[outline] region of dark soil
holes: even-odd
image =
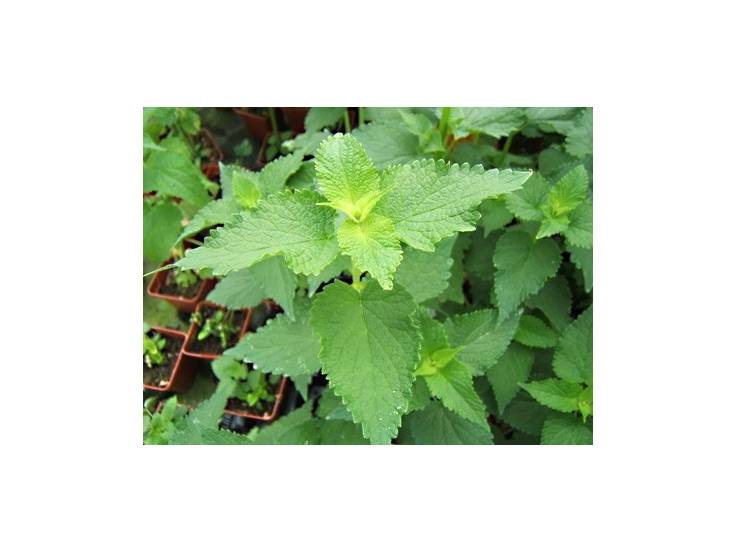
[[[163,353],[164,358],[162,364],[150,368],[143,361],[143,378],[144,384],[149,385],[163,387],[167,385],[169,381],[178,355],[183,343],[183,338],[164,336],[166,343]],[[149,335],[153,335],[152,331]]]
[[[191,298],[196,296],[202,281],[198,276],[197,282],[191,286],[187,287],[180,287],[176,284],[175,279],[174,271],[171,270],[166,272],[165,276],[160,288],[160,293],[172,296],[178,297]]]
[[[188,350],[197,353],[202,353],[221,354],[224,350],[236,345],[239,339],[240,331],[246,316],[245,311],[234,311],[232,316],[231,323],[236,329],[235,333],[231,336],[225,349],[221,345],[219,337],[211,335],[203,340],[197,340],[197,334],[200,328],[199,325],[194,331],[195,335],[190,344]],[[203,323],[218,310],[208,306],[204,306],[199,310],[203,317]]]

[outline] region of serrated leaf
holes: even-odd
[[[247,209],[255,207],[262,194],[258,184],[258,180],[255,173],[249,175],[244,172],[235,172],[232,178],[232,191],[234,199],[239,203],[242,208]]]
[[[543,426],[541,438],[541,445],[593,445],[593,433],[587,426],[574,418],[574,417],[562,415],[551,415],[545,422]]]
[[[493,437],[488,426],[484,427],[468,420],[446,409],[438,401],[433,401],[420,411],[414,411],[406,416],[403,423],[412,438],[413,443],[420,445],[493,445]]]
[[[578,399],[584,389],[578,384],[553,378],[525,383],[518,384],[533,397],[536,401],[545,406],[555,410],[567,413],[577,411],[579,407]]]
[[[576,118],[574,127],[568,131],[565,143],[565,147],[567,152],[577,157],[582,158],[593,154],[593,109],[587,108]]]
[[[334,393],[332,389],[328,388],[323,391],[323,392],[320,398],[319,404],[316,412],[317,416],[326,420],[340,420],[353,421],[352,416],[340,398]]]
[[[245,379],[248,371],[245,365],[239,360],[233,357],[227,355],[223,355],[211,362],[212,371],[220,381],[228,379],[241,380]]]
[[[402,414],[407,411],[413,378],[412,372],[417,361],[420,342],[419,332],[413,323],[412,316],[416,308],[410,295],[399,287],[392,291],[383,291],[375,281],[370,280],[361,292],[340,281],[336,281],[314,298],[311,313],[311,324],[321,340],[320,360],[331,387],[344,401],[356,421],[362,425],[364,435],[373,443],[389,443],[397,434]]]
[[[375,212],[389,217],[394,223],[398,234],[403,241],[416,249],[431,251],[437,242],[460,231],[472,231],[476,227],[472,224],[478,217],[478,213],[472,211],[484,199],[520,188],[531,173],[507,170],[500,172],[496,169],[485,171],[482,166],[452,165],[443,161],[424,160],[407,165],[393,167],[383,172],[381,185],[385,193],[376,205]]]
[[[370,442],[362,436],[361,427],[351,421],[341,420],[325,420],[319,422],[320,445],[366,445]]]
[[[590,293],[593,288],[593,250],[591,249],[577,247],[567,243],[566,249],[570,252],[571,260],[582,272],[584,276],[585,290]]]
[[[525,112],[523,108],[507,107],[463,107],[459,108],[452,108],[452,118],[461,118],[457,126],[458,130],[453,132],[458,138],[471,133],[482,133],[497,138],[509,135],[513,131],[520,129],[525,123]]]
[[[268,195],[282,190],[289,178],[299,170],[302,164],[302,157],[301,153],[293,153],[285,156],[281,156],[266,164],[258,174],[258,184],[263,194]]]
[[[538,318],[528,314],[522,315],[518,329],[514,339],[518,342],[529,347],[542,348],[553,348],[558,342],[558,334],[543,321]]]
[[[393,287],[393,276],[402,259],[402,249],[393,223],[389,218],[371,212],[366,218],[358,222],[349,219],[345,220],[339,228],[337,234],[338,242],[343,253],[351,257],[355,266],[360,270],[370,272],[372,277],[378,280],[382,288],[389,290]]]
[[[178,207],[168,201],[152,207],[145,203],[143,209],[143,254],[145,259],[153,264],[158,264],[170,257],[172,248],[176,242],[181,228],[182,213]]]
[[[451,237],[439,242],[433,252],[425,252],[409,247],[405,247],[402,261],[396,271],[395,280],[407,290],[418,304],[440,295],[448,286],[448,282],[451,276],[451,270],[454,262],[451,253],[457,237]]]
[[[468,366],[473,376],[481,376],[486,369],[494,365],[506,350],[515,334],[519,323],[519,316],[510,317],[497,326],[497,313],[494,309],[485,309],[466,314],[458,315],[448,318],[443,324],[451,346],[462,349],[458,355],[458,360]]]
[[[424,409],[431,401],[430,392],[424,379],[422,378],[417,378],[413,384],[412,393],[410,400],[408,412]]]
[[[583,165],[578,165],[559,179],[549,191],[543,206],[543,211],[548,212],[554,216],[569,214],[585,200],[588,194],[589,179],[588,174]]]
[[[536,294],[528,298],[526,303],[529,307],[540,309],[556,330],[561,331],[570,323],[571,319],[570,315],[572,303],[572,297],[570,289],[566,280],[561,274],[547,281],[541,290]]]
[[[577,207],[570,215],[570,222],[564,234],[569,243],[576,247],[589,248],[593,248],[593,206],[591,202],[585,202]]]
[[[279,256],[264,259],[248,268],[228,274],[223,278],[207,296],[208,300],[231,309],[240,309],[254,307],[266,299],[272,299],[283,308],[288,317],[294,318],[294,310],[293,305],[297,282],[296,276],[287,266],[283,258]]]
[[[295,302],[294,311],[295,319],[291,320],[283,313],[269,320],[254,333],[249,332],[232,348],[226,350],[225,354],[252,364],[258,370],[262,372],[284,375],[292,378],[304,375],[312,375],[320,369],[320,362],[318,358],[320,342],[309,323],[309,304],[306,299],[300,298]]]
[[[517,383],[527,381],[535,359],[533,352],[518,344],[513,343],[494,365],[486,370],[486,375],[494,393],[500,415],[503,415],[505,408],[521,389]]]
[[[328,200],[330,206],[345,213],[355,221],[360,221],[369,214],[381,195],[379,175],[362,145],[354,136],[338,133],[323,141],[317,151],[315,165],[317,181],[321,192]]]
[[[315,294],[320,285],[330,280],[339,276],[344,272],[350,271],[351,267],[351,260],[348,256],[340,255],[327,266],[317,275],[307,275],[308,287],[308,296],[311,297]]]
[[[199,209],[211,200],[205,186],[206,179],[198,167],[191,161],[187,155],[172,149],[157,151],[151,151],[144,163],[143,179],[144,183],[144,192],[155,192],[179,198]]]
[[[487,237],[491,232],[502,228],[512,221],[514,216],[506,206],[504,200],[500,199],[487,199],[480,204],[478,210],[482,214],[479,223],[483,230],[484,237]]]
[[[535,240],[523,230],[508,230],[498,240],[493,260],[496,269],[494,287],[496,301],[502,320],[510,314],[529,296],[539,291],[547,280],[555,276],[561,261],[559,246],[550,238]]]
[[[419,145],[418,137],[411,133],[402,122],[393,121],[391,122],[376,122],[367,124],[357,129],[351,134],[363,144],[369,157],[378,169],[383,169],[398,164],[406,163],[426,157],[418,153]]]
[[[216,431],[223,415],[228,398],[231,397],[236,385],[236,381],[231,379],[224,379],[219,382],[215,391],[212,396],[205,400],[186,417],[183,424],[173,435],[170,441],[171,444],[197,444],[202,442],[202,433],[206,430]]]
[[[464,279],[464,273],[463,266],[465,251],[471,242],[470,238],[468,234],[462,234],[457,236],[452,252],[453,265],[451,267],[451,274],[448,282],[448,286],[438,299],[438,301],[443,302],[447,301],[459,304],[465,303],[465,298],[463,289]]]
[[[216,276],[248,267],[265,258],[277,255],[284,255],[288,265],[294,272],[306,274],[317,274],[337,256],[339,250],[334,231],[334,212],[329,208],[316,205],[321,196],[313,192],[304,190],[295,192],[285,191],[264,198],[254,210],[239,214],[234,222],[212,232],[202,247],[188,250],[186,256],[177,262],[178,267],[194,269],[210,268]]]
[[[504,421],[516,429],[531,435],[539,436],[546,419],[553,411],[537,402],[533,398],[526,394],[519,394],[505,407]]]
[[[433,396],[439,399],[446,408],[471,421],[487,427],[485,406],[474,389],[472,376],[468,368],[457,360],[453,359],[444,366],[439,368],[435,374],[423,376]]]
[[[307,132],[317,132],[327,127],[331,128],[339,122],[345,112],[346,107],[311,107],[305,118],[305,128]]]
[[[242,208],[238,201],[233,198],[223,198],[210,202],[198,211],[182,231],[177,240],[178,242],[189,236],[196,234],[202,230],[212,226],[224,224],[232,222],[235,218],[236,214],[240,212]]]
[[[509,193],[505,196],[506,202],[506,207],[518,218],[524,221],[540,221],[543,217],[541,207],[549,189],[549,184],[540,173],[535,173],[526,181],[522,190]]]
[[[578,383],[583,382],[591,386],[593,382],[593,307],[590,307],[580,315],[572,324],[567,327],[562,336],[553,361],[553,370],[558,377],[568,381]]]
[[[303,406],[280,418],[270,425],[260,429],[254,438],[253,443],[257,445],[299,445],[320,444],[320,438],[319,423],[311,416],[312,401],[308,401]]]

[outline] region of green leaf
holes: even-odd
[[[519,321],[519,316],[510,317],[499,325],[496,311],[492,309],[485,309],[466,314],[458,315],[448,318],[444,323],[444,328],[452,347],[462,348],[457,359],[468,366],[473,376],[481,376],[486,369],[494,365],[506,350],[515,335]]]
[[[288,317],[294,319],[294,311],[293,304],[297,283],[296,275],[288,268],[283,258],[279,256],[264,259],[248,268],[231,273],[224,277],[207,296],[208,300],[231,309],[241,309],[256,306],[266,299],[272,299],[283,308]]]
[[[361,427],[351,421],[339,420],[325,420],[319,422],[320,445],[365,445],[369,443],[361,434]]]
[[[389,443],[397,434],[402,414],[407,412],[413,377],[412,372],[417,361],[420,342],[419,332],[413,323],[412,316],[416,308],[410,295],[399,287],[392,291],[383,291],[375,281],[369,281],[361,292],[340,281],[336,281],[314,298],[311,314],[311,324],[321,340],[320,358],[331,387],[344,401],[356,421],[362,425],[364,435],[373,443]]]
[[[540,436],[545,419],[553,412],[550,409],[542,405],[526,394],[519,394],[506,406],[504,414],[504,421],[514,428],[531,435]]]
[[[282,190],[289,178],[299,170],[302,164],[302,155],[299,153],[293,153],[285,156],[281,156],[270,162],[258,173],[258,185],[265,196]]]
[[[261,191],[258,184],[258,180],[255,173],[247,174],[244,172],[234,172],[232,179],[232,188],[233,196],[242,208],[249,209],[255,207],[258,201],[261,197]]]
[[[419,145],[418,137],[411,133],[402,122],[376,122],[367,124],[357,129],[351,134],[363,144],[369,157],[378,169],[383,169],[398,164],[407,163],[425,157],[418,153]]]
[[[348,257],[343,255],[339,255],[317,275],[307,275],[308,287],[308,296],[312,297],[320,286],[322,284],[330,280],[339,276],[344,272],[349,272],[351,268],[351,259]]]
[[[413,297],[415,302],[419,304],[441,294],[448,286],[454,261],[451,255],[456,238],[455,236],[443,240],[437,246],[433,252],[425,252],[409,247],[405,248],[402,262],[397,269],[395,277],[396,282],[404,287]]]
[[[561,261],[559,246],[550,238],[535,240],[523,230],[508,230],[498,240],[493,259],[496,268],[494,287],[496,302],[500,312],[500,319],[504,319],[510,314],[529,296],[539,291],[547,280],[555,276]]]
[[[431,401],[430,392],[424,379],[422,378],[417,378],[413,384],[412,395],[410,400],[408,412],[424,409]]]
[[[442,161],[425,160],[406,165],[393,167],[385,171],[382,177],[382,189],[386,192],[375,206],[375,212],[389,217],[394,223],[398,234],[403,241],[416,249],[431,251],[437,242],[458,232],[475,230],[473,224],[479,213],[472,211],[482,200],[520,188],[531,173],[507,170],[500,172],[496,169],[485,171],[481,165],[473,166],[452,164]]]
[[[184,423],[172,437],[170,444],[196,444],[202,442],[202,434],[204,430],[217,430],[225,408],[228,398],[231,397],[236,385],[236,381],[231,379],[224,379],[219,382],[217,388],[211,397],[205,400],[185,418]]]
[[[361,221],[369,214],[381,195],[379,175],[360,142],[355,137],[339,133],[328,138],[321,143],[316,154],[316,175],[320,190],[329,201],[328,205],[347,214],[353,221]]]
[[[570,221],[566,230],[564,230],[564,234],[569,243],[576,247],[593,248],[593,204],[589,201],[578,206],[570,215]]]
[[[572,324],[567,327],[562,336],[553,361],[553,370],[557,376],[570,382],[579,383],[583,382],[591,386],[593,382],[593,307],[590,307],[580,315]]]
[[[451,119],[461,118],[454,133],[455,137],[461,137],[471,133],[481,133],[497,138],[509,135],[513,131],[521,129],[525,122],[525,112],[523,108],[503,107],[486,108],[482,107],[462,107],[452,109]]]
[[[587,426],[574,418],[574,417],[562,415],[553,415],[546,420],[543,426],[541,438],[541,445],[593,445],[593,433]]]
[[[345,111],[346,107],[311,107],[305,118],[305,128],[307,132],[318,132],[327,127],[332,128],[341,120]]]
[[[471,421],[486,427],[487,425],[486,419],[487,415],[484,405],[474,389],[472,377],[469,368],[453,358],[434,374],[424,376],[429,389],[433,396],[441,400],[444,406],[448,409]]]
[[[545,406],[558,411],[565,412],[573,412],[579,410],[579,397],[583,391],[582,385],[553,378],[525,383],[519,383],[520,387],[527,391],[536,401]]]
[[[593,250],[584,248],[577,247],[567,244],[566,249],[571,253],[571,260],[582,272],[584,277],[585,289],[589,293],[593,288]]]
[[[340,420],[353,421],[352,416],[340,398],[334,393],[332,389],[328,388],[323,391],[323,392],[320,398],[318,408],[316,412],[317,416],[326,420]]]
[[[572,297],[570,289],[564,276],[559,275],[547,281],[541,290],[536,294],[527,299],[526,303],[529,307],[540,309],[551,323],[556,330],[560,332],[570,323],[571,319],[570,315],[572,303]]]
[[[187,255],[176,263],[182,268],[195,269],[210,268],[216,276],[248,267],[265,258],[277,255],[284,255],[288,265],[294,272],[306,274],[317,274],[335,258],[339,250],[334,231],[334,212],[329,208],[316,205],[321,197],[314,192],[303,190],[294,192],[284,191],[264,198],[254,211],[240,213],[234,222],[221,229],[214,229],[202,247],[188,250]]]
[[[522,315],[518,329],[514,339],[520,343],[530,347],[541,348],[553,348],[558,342],[558,334],[543,321],[538,318],[528,314]]]
[[[483,427],[477,423],[469,421],[446,409],[438,401],[432,401],[429,405],[420,411],[415,411],[407,415],[402,425],[407,427],[414,443],[420,445],[493,445],[493,437],[488,426]]]
[[[189,236],[196,234],[202,230],[212,226],[226,224],[234,221],[236,214],[241,211],[241,206],[238,201],[233,198],[222,198],[208,203],[195,214],[187,225],[182,231],[177,240],[178,242]]]
[[[549,191],[541,207],[543,218],[537,238],[549,236],[566,231],[570,223],[570,214],[585,200],[588,194],[588,174],[583,165],[578,165],[562,177]],[[577,223],[585,225],[585,212],[577,216]],[[574,236],[579,236],[574,229]]]
[[[143,254],[145,259],[153,264],[159,264],[171,256],[171,250],[176,242],[181,226],[182,213],[178,207],[168,201],[152,207],[144,202],[143,213]]]
[[[315,374],[320,368],[319,354],[320,342],[309,323],[309,305],[306,299],[300,298],[295,302],[295,319],[291,320],[283,313],[269,320],[254,333],[250,332],[245,335],[236,346],[226,351],[225,354],[250,363],[261,372],[285,375],[291,377]]]
[[[243,363],[233,357],[227,355],[223,355],[212,361],[211,366],[213,372],[220,381],[228,379],[239,380],[245,379],[247,375],[247,368]]]
[[[535,359],[533,352],[518,344],[513,343],[494,365],[486,370],[486,376],[493,390],[500,415],[502,415],[506,407],[517,394],[520,389],[518,382],[525,382],[528,378]]]
[[[484,237],[487,237],[491,232],[502,228],[512,221],[514,216],[509,210],[502,199],[487,199],[480,204],[478,209],[481,214],[481,218],[479,223],[483,230]]]
[[[566,152],[579,158],[583,158],[593,154],[593,109],[587,108],[575,119],[575,125],[567,134],[565,144]]]
[[[159,151],[151,151],[144,163],[144,192],[155,192],[179,198],[199,209],[211,200],[205,186],[206,179],[198,167],[185,154],[171,149]]]
[[[540,173],[535,173],[526,181],[522,190],[515,192],[508,193],[505,197],[506,201],[506,207],[518,218],[524,221],[538,221],[542,220],[543,216],[541,208],[550,187],[548,183]]]
[[[280,418],[273,423],[259,430],[253,440],[255,445],[299,445],[320,444],[320,438],[319,423],[311,416],[312,402],[308,401],[303,406]]]
[[[393,288],[393,276],[402,259],[402,249],[392,221],[384,216],[372,213],[358,223],[347,218],[338,229],[337,237],[342,252],[351,257],[355,266],[362,271],[367,271],[378,280],[383,289],[389,289]]]

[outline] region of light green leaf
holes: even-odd
[[[402,122],[376,122],[367,124],[355,130],[352,134],[363,144],[369,157],[378,169],[384,169],[393,165],[407,163],[425,157],[418,153],[419,143],[418,137],[411,133]]]
[[[593,109],[587,108],[576,118],[574,127],[568,132],[565,143],[565,147],[567,152],[579,158],[583,158],[593,154]]]
[[[578,383],[583,382],[591,386],[593,382],[593,307],[588,307],[572,324],[567,327],[562,336],[553,361],[553,369],[556,375],[565,380]]]
[[[486,376],[494,392],[500,415],[502,415],[506,407],[517,394],[520,389],[518,382],[523,382],[527,380],[533,365],[535,357],[532,351],[518,344],[513,343],[495,364],[486,370]]]
[[[397,434],[402,414],[407,412],[413,379],[412,371],[419,358],[420,335],[411,318],[416,308],[410,295],[399,287],[392,291],[383,291],[376,282],[371,279],[360,292],[339,280],[328,286],[312,301],[311,324],[321,340],[320,358],[331,387],[344,401],[356,421],[362,425],[364,435],[373,443],[389,443]]]
[[[588,174],[583,165],[578,165],[559,179],[549,191],[541,207],[543,218],[540,229],[537,234],[537,238],[545,237],[564,232],[569,228],[571,213],[588,197]],[[584,229],[572,232],[577,239],[581,238],[580,231],[586,232],[585,212],[580,212],[576,218],[578,225],[584,225]],[[589,218],[588,232],[592,230],[590,212],[588,212]]]
[[[508,230],[498,240],[493,260],[496,271],[494,281],[495,298],[500,311],[500,319],[504,319],[510,314],[529,296],[539,291],[547,280],[555,276],[561,261],[559,246],[550,238],[535,240],[523,230]]]
[[[234,172],[232,179],[232,188],[233,196],[242,208],[249,209],[255,207],[261,196],[261,191],[258,184],[257,173]]]
[[[414,443],[420,445],[493,445],[493,437],[488,426],[484,427],[468,420],[446,409],[438,401],[433,401],[420,411],[414,411],[406,416],[403,423],[403,431],[405,426]]]
[[[148,203],[143,203],[143,250],[144,258],[153,264],[159,264],[171,256],[171,250],[175,243],[181,228],[182,213],[178,207],[169,201],[151,207]]]
[[[328,138],[321,143],[316,154],[315,170],[320,190],[329,201],[330,206],[345,213],[355,221],[360,221],[369,214],[381,195],[379,175],[360,142],[355,137],[339,133]]]
[[[344,107],[312,107],[307,114],[305,121],[305,128],[307,132],[317,132],[327,127],[331,128],[339,122],[342,118],[346,108]]]
[[[144,192],[155,192],[179,198],[199,209],[211,200],[205,186],[206,179],[198,167],[191,161],[187,155],[172,149],[157,151],[151,151],[144,163]]]
[[[541,207],[549,189],[549,184],[541,174],[535,173],[526,181],[522,190],[515,192],[509,193],[505,196],[507,208],[518,218],[524,221],[540,221],[543,217]]]
[[[513,131],[521,129],[525,122],[525,112],[523,108],[507,107],[462,107],[452,109],[451,119],[461,118],[454,133],[457,138],[473,133],[482,133],[497,138],[509,135]]]
[[[538,402],[543,405],[552,409],[563,412],[573,412],[579,410],[579,397],[583,391],[582,385],[553,378],[518,384]]]
[[[541,348],[553,348],[558,342],[558,334],[543,321],[538,318],[528,314],[522,315],[518,329],[514,339],[520,343],[530,347]]]
[[[593,433],[587,426],[574,418],[574,417],[562,415],[551,415],[545,422],[543,426],[541,438],[541,445],[593,445]]]
[[[372,213],[358,223],[347,218],[338,229],[337,238],[342,252],[351,257],[355,266],[362,271],[367,271],[378,280],[382,288],[389,290],[393,287],[393,276],[402,259],[402,249],[392,221],[384,216]]]
[[[279,256],[265,259],[248,268],[228,274],[215,287],[208,295],[208,300],[231,309],[241,309],[256,306],[266,299],[272,299],[283,308],[287,316],[293,319],[294,315],[293,301],[297,284],[297,277],[287,266],[283,258]]]
[[[193,217],[181,233],[176,242],[178,242],[207,228],[213,226],[232,222],[235,218],[236,214],[241,211],[241,205],[233,198],[223,198],[210,202],[200,209]]]
[[[474,389],[472,377],[469,368],[453,358],[446,364],[438,369],[436,373],[423,376],[433,396],[441,400],[445,407],[471,421],[488,428],[486,419],[487,414],[483,403]]]
[[[317,274],[335,258],[339,250],[334,230],[334,212],[329,208],[316,205],[321,196],[313,192],[304,190],[294,192],[286,191],[275,194],[263,199],[253,211],[240,213],[234,222],[212,232],[202,247],[188,250],[187,255],[176,263],[179,267],[194,269],[210,268],[216,276],[248,267],[265,258],[282,254],[293,271],[305,274]]]
[[[577,207],[570,215],[570,222],[564,234],[569,243],[576,247],[593,248],[593,206],[591,202],[585,202]]]
[[[468,366],[473,376],[481,376],[486,369],[494,365],[506,350],[515,335],[519,321],[519,316],[512,316],[497,326],[497,312],[491,308],[451,317],[444,322],[444,328],[446,332],[451,346],[462,349],[458,355],[458,360]]]
[[[225,355],[223,355],[211,362],[211,370],[220,381],[229,379],[238,380],[245,379],[248,371],[245,365],[236,358]]]
[[[318,357],[320,342],[309,323],[309,305],[306,299],[298,299],[295,303],[295,320],[291,320],[283,313],[269,320],[254,333],[248,332],[235,347],[228,349],[225,354],[250,363],[261,372],[278,374],[294,377],[313,374],[321,368]]]
[[[551,323],[556,330],[561,331],[570,323],[571,319],[570,315],[572,303],[572,297],[570,289],[564,276],[559,275],[547,281],[541,290],[536,294],[530,297],[526,302],[529,307],[540,309]]]
[[[395,280],[407,290],[418,304],[440,295],[448,286],[454,261],[451,255],[456,237],[450,237],[440,242],[434,252],[425,252],[409,247],[405,247],[403,259],[396,272]]]
[[[473,224],[479,214],[473,210],[484,199],[520,188],[531,173],[507,170],[500,172],[496,169],[485,171],[481,165],[474,166],[451,164],[443,161],[424,160],[407,165],[392,167],[382,174],[382,189],[386,192],[375,206],[375,212],[389,217],[394,223],[400,237],[404,242],[417,249],[431,251],[437,242],[460,231],[471,231],[475,228]]]
[[[300,168],[302,164],[302,155],[299,153],[293,153],[285,156],[281,156],[270,162],[258,173],[258,185],[265,196],[282,190],[290,176],[296,173]]]

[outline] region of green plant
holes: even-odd
[[[187,288],[193,286],[197,283],[199,279],[197,275],[194,271],[186,270],[181,270],[176,268],[173,269],[174,273],[174,280],[177,286],[181,288]]]
[[[216,310],[213,314],[208,317],[203,317],[202,312],[197,312],[192,315],[191,321],[200,327],[197,336],[197,341],[202,341],[211,336],[215,336],[219,341],[222,348],[226,347],[233,336],[237,334],[238,330],[237,326],[233,324],[233,311]]]
[[[144,403],[144,419],[143,438],[144,444],[151,445],[160,445],[168,443],[187,411],[186,407],[177,404],[177,396],[172,396],[163,402],[162,408],[157,410],[156,408],[159,404],[159,399],[156,397],[149,397]]]
[[[144,332],[143,337],[144,362],[148,368],[161,365],[164,360],[164,349],[167,343],[166,338],[154,332],[151,336]]]
[[[275,298],[285,311],[242,339],[224,355],[257,367],[259,373],[289,377],[306,400],[310,381],[319,370],[330,385],[317,399],[317,409],[299,410],[245,440],[249,443],[591,443],[593,438],[592,267],[593,240],[591,110],[582,108],[361,108],[358,129],[344,135],[310,129],[295,139],[296,153],[278,158],[258,174],[233,167],[223,172],[223,198],[204,206],[209,218],[225,225],[210,231],[202,246],[188,251],[175,265],[184,269],[207,270],[223,278],[209,298],[232,308],[251,306],[266,298]]]

